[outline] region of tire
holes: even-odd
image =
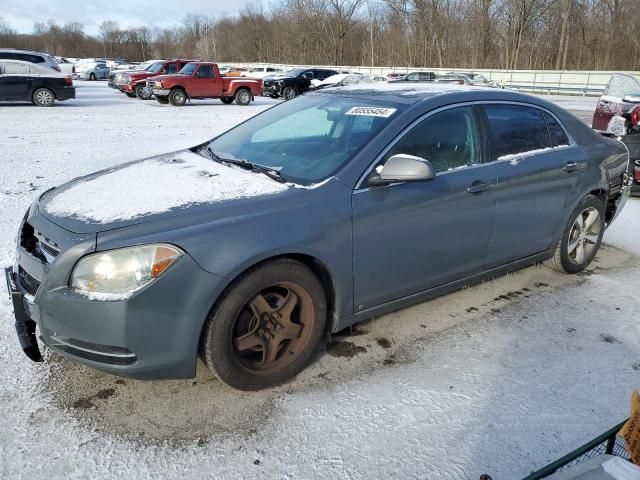
[[[250,91],[244,88],[240,88],[242,89],[237,90],[235,94],[235,101],[237,105],[246,106],[250,104],[252,99],[252,95],[251,95]]]
[[[589,195],[581,201],[572,214],[561,239],[556,248],[553,257],[545,262],[546,266],[557,271],[572,274],[578,273],[587,267],[596,255],[600,246],[605,227],[604,221],[605,217],[604,205],[600,198]]]
[[[158,103],[163,104],[168,104],[169,102],[169,101],[168,97],[164,96],[156,96],[156,99]]]
[[[269,98],[275,99],[279,98],[279,96],[275,94],[272,94],[268,96],[271,97]]]
[[[233,283],[223,295],[208,317],[201,339],[201,355],[207,367],[223,382],[237,389],[251,391],[271,387],[285,382],[303,370],[314,356],[325,330],[327,312],[325,292],[317,277],[304,265],[292,259],[279,259],[254,268]]]
[[[283,98],[286,100],[290,100],[296,97],[298,93],[297,92],[296,88],[294,87],[288,86],[290,87],[285,87],[285,88],[282,93]]]
[[[233,97],[223,97],[220,99],[223,104],[228,104],[226,105],[233,103],[234,99]]]
[[[94,81],[96,80],[96,76],[95,73],[90,73],[89,80]]]
[[[152,93],[150,89],[146,87],[147,86],[142,84],[135,87],[135,95],[138,99],[145,100],[150,100],[152,96]]]
[[[170,92],[168,99],[172,106],[181,106],[185,105],[187,99],[187,95],[185,91],[181,89],[175,89]]]
[[[39,88],[34,91],[32,96],[32,100],[35,105],[42,107],[50,107],[54,105],[55,101],[55,97],[54,93],[50,90],[46,88]]]

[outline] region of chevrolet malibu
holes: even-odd
[[[582,271],[596,255],[604,233],[628,199],[627,150],[622,143],[600,135],[562,109],[539,98],[506,91],[446,85],[371,85],[323,89],[269,109],[208,142],[188,149],[125,164],[81,178],[45,192],[30,207],[19,228],[15,266],[6,269],[21,347],[32,360],[41,361],[39,340],[60,355],[114,374],[144,379],[190,378],[195,375],[198,356],[219,379],[238,389],[253,390],[276,385],[296,375],[314,358],[325,334],[339,331],[350,325],[540,261],[567,274]]]

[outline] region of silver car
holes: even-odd
[[[15,60],[24,61],[48,67],[59,72],[62,71],[56,59],[49,54],[31,51],[11,49],[0,49],[0,60]]]
[[[85,80],[89,80],[106,79],[109,77],[110,69],[105,63],[101,62],[91,62],[89,63],[83,63],[77,66],[76,65],[76,69],[75,78]]]

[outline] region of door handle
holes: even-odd
[[[565,172],[569,173],[573,172],[577,170],[581,167],[581,164],[577,162],[568,162],[563,169]]]
[[[492,183],[482,183],[478,181],[475,182],[474,182],[467,188],[467,192],[473,194],[477,194],[485,191],[494,188],[495,185]]]

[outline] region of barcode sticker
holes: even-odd
[[[368,116],[388,118],[394,113],[396,112],[396,108],[370,107],[361,106],[359,107],[353,107],[345,113],[347,115],[351,115]]]

